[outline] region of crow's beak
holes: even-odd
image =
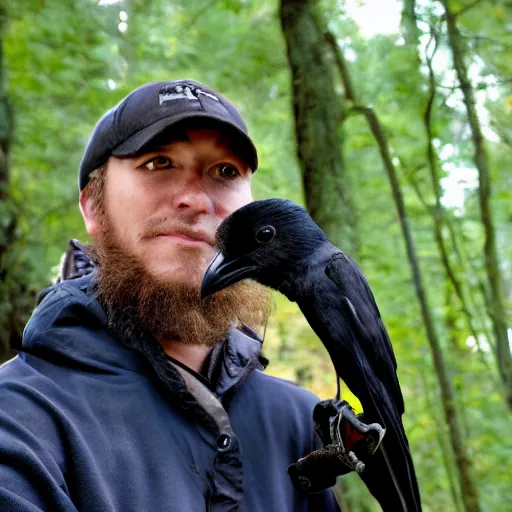
[[[253,261],[247,256],[243,256],[232,261],[226,261],[222,252],[219,252],[212,261],[205,272],[201,288],[201,297],[204,298],[217,292],[245,278],[253,277],[257,268]]]

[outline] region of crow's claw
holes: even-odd
[[[365,469],[365,464],[361,459],[366,460],[377,450],[385,434],[385,429],[377,423],[366,424],[362,421],[363,415],[356,416],[351,406],[346,401],[332,400],[324,400],[315,407],[313,414],[316,431],[324,444],[325,448],[311,453],[290,466],[288,470],[294,485],[298,488],[311,493],[320,491],[334,484],[337,476],[353,471],[360,473]]]
[[[378,448],[385,434],[385,429],[378,423],[365,424],[358,418],[363,418],[364,415],[356,416],[351,406],[346,401],[342,401],[337,415],[331,423],[330,434],[334,443],[340,445],[341,448],[349,452],[363,450],[362,455],[373,455]]]

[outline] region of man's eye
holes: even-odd
[[[224,178],[234,178],[240,175],[240,173],[236,167],[232,165],[228,164],[220,164],[218,167],[218,171],[220,176]]]
[[[145,163],[143,166],[147,168],[147,169],[151,171],[155,170],[164,169],[171,167],[172,167],[172,163],[170,159],[166,157],[160,156],[158,156]]]

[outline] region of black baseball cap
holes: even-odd
[[[110,156],[126,157],[135,155],[165,130],[173,125],[186,119],[203,118],[217,121],[232,130],[242,147],[240,148],[252,170],[256,170],[258,164],[257,151],[248,134],[247,128],[238,110],[224,97],[210,88],[196,81],[184,79],[175,81],[149,83],[138,88],[123,99],[119,104],[104,115],[95,127],[84,153],[79,170],[79,191],[88,184],[90,174],[96,169],[106,163]]]

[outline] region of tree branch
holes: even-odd
[[[480,4],[484,0],[474,0],[474,1],[468,4],[462,8],[456,13],[454,13],[455,18],[456,17],[460,17],[461,16],[472,9]]]
[[[484,253],[485,268],[490,287],[489,304],[492,312],[491,316],[498,352],[498,364],[500,375],[506,390],[509,407],[512,409],[512,355],[508,339],[503,278],[500,267],[496,245],[496,235],[491,204],[491,175],[488,157],[480,122],[476,108],[475,96],[468,75],[468,71],[466,63],[466,50],[456,23],[455,15],[450,9],[448,0],[441,0],[445,10],[450,46],[453,58],[453,62],[461,88],[474,148],[474,161],[479,175],[479,187],[478,191],[481,217],[485,232]]]
[[[428,72],[429,91],[423,119],[427,138],[427,145],[426,149],[428,166],[430,173],[431,181],[435,196],[435,208],[433,217],[435,238],[440,252],[442,262],[451,283],[460,302],[462,310],[466,320],[467,326],[477,345],[481,356],[485,355],[479,341],[479,337],[473,324],[474,315],[471,311],[463,291],[462,283],[460,282],[450,261],[442,233],[445,215],[445,211],[441,204],[441,191],[439,183],[438,170],[438,159],[433,143],[432,119],[433,113],[433,106],[436,94],[436,82],[432,62],[438,47],[438,40],[436,36],[435,29],[433,29],[431,35],[431,41],[434,40],[434,49],[430,55],[428,51],[426,53],[426,61]],[[491,370],[488,365],[487,360],[483,357],[482,361],[489,371]]]
[[[441,393],[445,419],[449,429],[451,445],[457,462],[459,481],[461,488],[466,495],[465,500],[467,512],[480,512],[477,497],[470,470],[471,463],[464,444],[460,416],[456,406],[456,401],[447,366],[436,329],[423,280],[401,189],[396,170],[393,163],[385,131],[378,117],[373,109],[367,106],[360,106],[351,82],[347,81],[344,85],[347,93],[358,107],[353,107],[363,114],[375,139],[391,188],[392,194],[405,243],[407,255],[411,269],[414,286],[418,300]],[[333,50],[339,54],[335,61],[343,67],[339,69],[342,80],[350,75],[341,51],[338,45],[334,45]],[[331,34],[330,40],[335,39]]]

